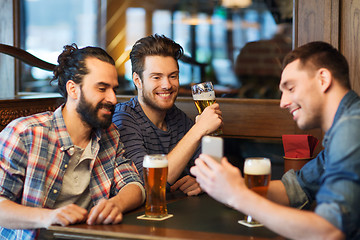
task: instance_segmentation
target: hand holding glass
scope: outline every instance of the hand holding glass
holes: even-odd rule
[[[204,82],[192,86],[192,94],[195,105],[200,115],[204,110],[205,108],[215,103],[216,102],[215,97],[215,92],[213,86],[211,82]],[[222,128],[218,128],[212,135],[221,135],[222,133]]]
[[[145,212],[145,216],[153,218],[159,218],[167,216],[166,193],[166,186],[168,171],[168,161],[166,155],[158,154],[144,156],[143,165],[144,178],[146,194]]]
[[[271,177],[271,164],[270,159],[266,158],[256,157],[251,158],[246,158],[244,165],[244,178],[246,186],[258,194],[266,198],[269,184]],[[260,224],[250,216],[245,216],[245,221],[249,224]]]

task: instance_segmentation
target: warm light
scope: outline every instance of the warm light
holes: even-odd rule
[[[245,8],[251,5],[252,1],[250,0],[222,0],[222,5],[227,8]]]

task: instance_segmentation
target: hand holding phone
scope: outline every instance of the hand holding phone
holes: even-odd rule
[[[202,139],[202,153],[209,155],[215,159],[216,161],[220,162],[222,157],[223,157],[223,139],[220,137],[208,136],[204,136]]]

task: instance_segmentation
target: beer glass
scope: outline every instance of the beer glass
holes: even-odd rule
[[[168,162],[166,156],[167,155],[157,154],[151,155],[144,155],[143,166],[144,178],[146,194],[145,213],[145,217],[158,218],[167,216],[166,193],[166,187],[168,171]]]
[[[244,178],[246,186],[261,196],[266,197],[269,184],[271,177],[271,164],[270,159],[266,158],[258,157],[253,157],[251,158],[246,158],[244,165]],[[260,224],[250,216],[245,216],[245,221],[249,224]]]
[[[200,115],[204,110],[205,108],[215,103],[216,102],[215,97],[215,92],[213,86],[211,82],[204,82],[192,86],[192,94],[195,105]],[[222,135],[222,130],[223,129],[219,128],[212,135],[218,136],[217,135]]]

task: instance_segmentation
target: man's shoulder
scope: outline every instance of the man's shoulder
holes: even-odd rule
[[[136,98],[133,98],[128,101],[119,103],[117,103],[115,107],[115,111],[114,115],[129,114],[133,115],[135,114],[139,114],[141,108]]]
[[[48,111],[46,112],[39,113],[32,115],[18,118],[12,121],[8,126],[10,127],[14,127],[20,131],[25,130],[30,128],[41,127],[47,127],[51,125],[51,121],[53,118],[53,112]]]
[[[109,138],[116,140],[119,140],[120,135],[118,127],[113,123],[106,129],[103,129],[102,135],[101,139],[102,137],[102,139]]]

